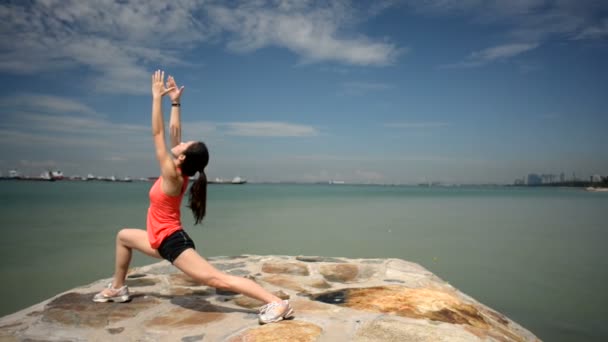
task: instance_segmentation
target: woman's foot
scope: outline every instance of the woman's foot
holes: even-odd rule
[[[280,302],[273,302],[265,305],[260,308],[258,316],[260,324],[264,324],[276,322],[289,318],[293,315],[294,312],[287,300],[284,300]]]
[[[113,288],[112,284],[110,283],[107,288],[96,294],[93,299],[94,302],[116,302],[120,303],[125,302],[130,300],[130,297],[128,287],[125,285],[117,289]]]

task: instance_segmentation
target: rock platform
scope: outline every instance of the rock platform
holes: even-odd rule
[[[399,259],[356,259],[304,256],[270,256],[245,255],[232,257],[214,257],[208,259],[215,267],[230,274],[248,277],[282,298],[289,299],[295,311],[295,319],[259,326],[256,310],[262,303],[244,296],[199,285],[165,261],[130,270],[127,280],[133,299],[127,303],[92,303],[92,297],[106,286],[111,279],[105,279],[65,292],[36,305],[0,319],[0,341],[179,341],[183,342],[212,341],[242,342],[249,341],[359,341],[540,341],[536,336],[508,318],[471,298],[419,265]]]

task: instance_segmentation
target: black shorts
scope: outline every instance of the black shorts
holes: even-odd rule
[[[196,249],[193,241],[184,230],[179,230],[166,237],[162,242],[158,249],[159,254],[165,259],[173,263],[182,252],[189,248]]]

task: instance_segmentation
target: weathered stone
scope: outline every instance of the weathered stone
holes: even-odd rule
[[[12,330],[21,328],[22,323],[20,322],[16,322],[14,323],[2,325],[0,327],[0,341],[5,342],[17,342],[19,341],[13,333]]]
[[[248,297],[244,296],[240,296],[234,299],[234,303],[242,307],[252,309],[256,309],[265,304],[264,303],[264,302]],[[282,291],[277,291],[273,292],[273,294],[278,297],[282,299],[288,299],[290,298],[289,294],[286,293]]]
[[[246,266],[247,265],[243,262],[236,262],[234,263],[213,263],[213,266],[219,270],[224,271],[225,271],[237,268],[242,268]]]
[[[0,341],[95,341],[116,340],[149,342],[156,341],[248,341],[252,340],[297,341],[406,341],[478,340],[489,341],[539,341],[535,336],[504,316],[476,302],[419,265],[396,259],[341,259],[321,257],[304,257],[298,262],[295,256],[239,256],[237,261],[224,257],[215,258],[215,262],[227,273],[247,273],[247,277],[267,286],[279,289],[275,294],[284,299],[289,299],[295,311],[295,319],[258,327],[256,309],[265,303],[243,296],[216,296],[214,287],[201,286],[165,261],[133,269],[126,282],[133,287],[140,287],[130,303],[92,303],[92,296],[111,280],[105,279],[62,295],[16,314],[0,318]],[[337,290],[311,295],[319,289],[333,287]]]
[[[93,327],[95,328],[104,327],[111,323],[119,322],[136,316],[141,312],[156,305],[159,301],[153,298],[139,297],[134,297],[130,303],[94,303],[92,300],[94,293],[85,294],[70,292],[59,297],[50,302],[44,309],[42,317],[43,321],[77,327]]]
[[[442,325],[406,324],[402,321],[385,318],[381,318],[364,324],[357,332],[353,340],[356,342],[374,342],[378,341],[393,342],[411,341],[428,342],[458,342],[481,341],[478,337],[465,331]]]
[[[201,284],[190,277],[183,273],[176,273],[178,274],[173,274],[169,276],[169,280],[172,285],[181,286],[201,286]]]
[[[127,277],[127,279],[133,279],[146,277],[146,274],[142,273],[132,273],[134,274],[129,274]]]
[[[204,338],[205,334],[199,334],[201,335],[186,336],[181,339],[182,342],[195,342],[202,341]]]
[[[125,329],[124,327],[120,327],[116,328],[109,328],[105,329],[111,334],[114,335],[122,333]]]
[[[305,264],[299,263],[290,263],[287,262],[283,263],[264,263],[262,267],[262,271],[266,273],[283,274],[299,275],[304,276],[308,276],[309,272],[308,268]]]
[[[250,341],[263,342],[277,342],[281,341],[300,342],[312,342],[317,341],[322,332],[322,328],[314,324],[302,321],[280,321],[282,322],[270,324],[255,328],[249,329],[235,337],[229,339],[229,342],[246,342]]]
[[[342,259],[330,257],[314,256],[298,256],[294,258],[299,261],[308,262],[326,262],[341,263],[346,262]]]
[[[21,325],[23,323],[19,322],[15,322],[15,323],[8,324],[0,326],[0,331],[4,329],[17,327]]]
[[[140,278],[136,278],[138,279],[128,279],[126,280],[126,284],[130,287],[139,287],[152,286],[156,285],[156,281],[152,279]]]
[[[178,273],[181,274],[181,271],[174,267],[173,265],[166,261],[164,261],[160,263],[155,265],[149,269],[146,273],[153,275],[167,275],[174,274]]]
[[[215,288],[215,292],[217,295],[224,296],[235,296],[239,294],[239,293],[233,291],[217,288]]]
[[[302,261],[305,262],[319,262],[321,261],[323,257],[317,256],[296,256],[296,260]]]
[[[331,288],[331,284],[330,284],[326,281],[323,279],[312,279],[307,282],[306,281],[306,285],[319,289],[324,289]]]
[[[263,302],[249,297],[242,296],[234,299],[234,303],[242,307],[252,309],[256,309],[263,305],[264,304]]]
[[[346,283],[355,280],[359,272],[357,265],[347,264],[327,264],[320,266],[319,271],[328,281],[339,282]]]
[[[271,284],[278,286],[296,291],[301,292],[306,291],[300,284],[300,283],[290,277],[281,275],[273,275],[267,276],[262,278],[262,280]]]
[[[172,287],[170,291],[172,295],[179,296],[208,296],[213,294],[213,292],[207,288],[199,289],[194,289],[186,287]]]
[[[397,259],[390,259],[386,264],[386,276],[389,278],[398,278],[402,275],[405,274],[409,276],[415,275],[417,277],[421,277],[429,275],[433,275],[429,271],[417,264],[403,260]]]
[[[386,282],[391,283],[404,283],[404,281],[397,279],[385,279],[382,281]]]
[[[145,322],[145,326],[152,328],[166,329],[179,328],[183,328],[207,324],[216,321],[223,319],[227,314],[220,312],[218,308],[206,301],[196,300],[184,300],[179,303],[180,307],[175,308],[164,314],[156,316],[152,319]]]
[[[225,271],[229,274],[237,276],[245,276],[250,275],[250,272],[248,270],[244,269],[232,269],[227,271]]]
[[[337,292],[344,299],[340,304],[350,308],[367,311],[389,313],[412,318],[427,319],[454,324],[465,324],[480,327],[487,328],[488,324],[476,307],[470,304],[462,302],[458,297],[451,293],[432,289],[414,289],[394,285],[388,286],[365,288],[353,288]]]
[[[207,257],[205,258],[209,261],[223,260],[222,261],[228,260],[245,259],[249,258],[249,256],[245,255],[237,255],[235,256],[215,256]]]
[[[0,341],[5,342],[21,342],[18,338],[7,331],[7,332],[0,331]]]
[[[296,313],[301,313],[317,311],[330,311],[334,310],[335,306],[314,301],[300,299],[290,300],[290,304],[294,309]]]

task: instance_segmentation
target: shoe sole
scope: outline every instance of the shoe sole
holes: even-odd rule
[[[130,296],[128,295],[124,295],[122,296],[117,297],[99,298],[94,298],[93,301],[96,302],[100,303],[111,302],[121,303],[126,302],[130,300]]]

